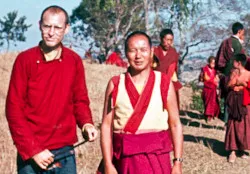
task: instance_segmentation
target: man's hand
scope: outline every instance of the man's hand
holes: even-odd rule
[[[94,126],[90,124],[86,124],[85,126],[84,124],[83,130],[82,128],[83,134],[84,139],[86,139],[91,142],[92,141],[94,141],[97,137],[98,132]]]
[[[172,168],[172,174],[182,174],[182,166],[181,162],[176,162],[178,161],[174,162],[174,164]]]
[[[49,165],[54,161],[54,157],[53,159],[54,155],[47,149],[33,156],[32,158],[40,168],[46,170]]]

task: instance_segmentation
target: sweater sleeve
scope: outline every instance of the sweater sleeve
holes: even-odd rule
[[[27,85],[28,81],[27,68],[25,60],[25,57],[21,52],[18,56],[14,64],[12,71],[6,102],[6,117],[8,121],[9,127],[14,143],[17,148],[18,152],[24,160],[26,160],[43,150],[39,143],[36,139],[34,134],[31,130],[28,124],[28,120],[25,114],[24,110],[26,105],[27,97]]]
[[[79,57],[76,62],[76,73],[73,90],[73,96],[74,110],[74,114],[79,128],[82,129],[84,124],[88,123],[93,124],[92,116],[90,108],[90,103],[88,95],[88,93],[86,85],[85,74],[83,64],[81,59]]]

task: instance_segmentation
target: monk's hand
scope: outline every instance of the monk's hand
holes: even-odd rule
[[[47,149],[46,149],[41,152],[33,156],[32,158],[40,168],[46,170],[49,165],[54,161],[54,155]]]
[[[108,165],[110,166],[106,166],[105,169],[105,174],[118,174],[118,173],[115,167],[113,166],[115,165]]]
[[[171,174],[182,174],[182,162],[176,161],[175,160],[173,167],[172,166],[172,170]]]
[[[206,72],[204,74],[204,79],[205,81],[209,81],[210,79],[210,78]]]
[[[83,138],[91,142],[92,141],[94,141],[97,137],[98,132],[94,126],[95,125],[89,124],[87,124],[83,126],[82,130]]]
[[[237,91],[239,91],[239,87],[238,86],[234,86],[236,87],[233,87],[233,91],[239,92]]]

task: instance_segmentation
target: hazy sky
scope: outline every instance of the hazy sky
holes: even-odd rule
[[[72,12],[72,10],[80,4],[81,0],[3,0],[1,1],[0,10],[0,18],[2,19],[9,12],[11,12],[15,10],[18,11],[18,17],[25,16],[26,16],[26,23],[28,24],[32,24],[32,25],[25,34],[27,38],[26,42],[19,42],[14,50],[23,50],[34,46],[37,45],[41,38],[38,22],[40,18],[41,12],[47,7],[51,5],[58,5],[64,8],[69,14],[69,16]],[[10,48],[13,49],[13,47]]]

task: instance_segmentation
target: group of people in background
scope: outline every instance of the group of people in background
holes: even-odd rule
[[[226,128],[225,143],[225,149],[229,151],[228,162],[234,163],[238,155],[240,158],[249,158],[245,150],[250,150],[250,85],[250,64],[242,45],[244,41],[244,28],[242,24],[237,22],[232,25],[232,31],[233,35],[226,39],[222,42],[218,51],[216,57],[211,56],[208,60],[208,64],[202,68],[199,78],[200,81],[204,82],[202,97],[204,104],[204,116],[208,121],[219,116],[220,112],[219,102],[219,98],[224,100],[224,120]],[[217,93],[217,89],[219,89],[219,94]]]

